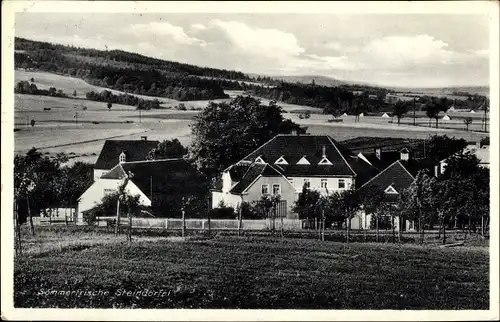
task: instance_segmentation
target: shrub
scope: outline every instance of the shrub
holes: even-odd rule
[[[86,224],[90,226],[95,224],[97,220],[97,212],[93,210],[89,210],[91,211],[84,212],[83,215],[83,220]]]

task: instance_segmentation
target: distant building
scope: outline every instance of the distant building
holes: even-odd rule
[[[125,162],[143,161],[151,150],[157,147],[160,141],[148,141],[146,136],[141,140],[106,140],[100,153],[97,161],[94,166],[94,180],[98,179],[108,172],[114,167],[120,163]]]
[[[390,118],[390,116],[386,113],[385,113],[380,117],[385,118]]]
[[[446,121],[450,121],[452,119],[449,115],[445,114],[442,118],[442,120]]]
[[[490,160],[489,162],[490,152],[489,145],[480,146],[480,142],[474,143],[476,144],[470,143],[468,144],[461,153],[471,153],[475,155],[479,160],[479,164],[481,167],[488,168],[490,167]],[[446,167],[448,163],[448,157],[438,162],[438,164],[434,167],[434,173],[436,177],[445,173]]]

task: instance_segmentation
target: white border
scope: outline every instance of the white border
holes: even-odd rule
[[[183,13],[331,13],[341,14],[346,13],[359,14],[374,13],[395,14],[414,13],[431,14],[436,13],[459,14],[469,13],[488,14],[490,21],[490,74],[491,130],[490,135],[492,147],[491,154],[491,214],[499,214],[498,201],[499,188],[498,179],[498,145],[499,134],[498,130],[499,102],[498,92],[499,84],[498,74],[499,68],[499,20],[498,1],[477,1],[367,2],[360,3],[338,2],[207,2],[134,2],[32,1],[2,1],[2,123],[1,130],[2,150],[1,159],[2,209],[2,265],[1,302],[2,318],[9,320],[29,319],[46,320],[100,320],[104,321],[119,320],[168,320],[215,321],[238,320],[246,321],[259,320],[275,321],[280,320],[300,321],[323,320],[371,320],[375,321],[404,320],[436,321],[449,320],[494,320],[499,318],[498,283],[498,215],[491,216],[490,265],[490,310],[478,311],[403,311],[381,310],[377,311],[331,310],[155,310],[73,309],[69,310],[49,309],[13,309],[12,284],[13,260],[13,218],[7,215],[13,212],[12,204],[13,168],[13,96],[12,89],[14,82],[13,64],[14,12],[87,12],[156,13],[160,12]]]

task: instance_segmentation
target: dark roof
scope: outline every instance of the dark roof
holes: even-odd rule
[[[380,171],[384,169],[396,161],[400,159],[400,152],[396,151],[381,151],[381,159],[377,158],[376,154],[374,153],[370,153],[362,152],[363,156],[375,167]]]
[[[389,166],[367,182],[359,189],[361,190],[370,187],[377,187],[384,190],[390,186],[392,186],[399,194],[403,190],[409,187],[414,180],[414,176],[410,173],[403,163],[405,162],[398,160]],[[397,196],[396,195],[386,194],[388,200],[394,201]]]
[[[264,162],[272,164],[281,157],[287,161],[288,165],[279,165],[283,170],[285,176],[301,175],[314,176],[355,175],[346,160],[346,154],[338,143],[327,135],[282,135],[280,134],[258,148],[241,161],[253,162],[260,156]],[[322,160],[323,148],[325,149],[325,155],[332,165],[317,165]],[[304,155],[311,165],[298,165],[296,164]]]
[[[350,167],[355,171],[357,175],[355,180],[356,188],[360,187],[380,172],[379,169],[367,163],[360,158],[352,156],[348,160]]]
[[[143,161],[151,149],[158,147],[159,141],[139,140],[106,140],[104,144],[94,168],[97,169],[111,169],[119,163],[119,156],[123,151],[126,155],[126,162]]]
[[[155,194],[184,194],[195,193],[198,188],[202,188],[203,179],[197,170],[190,165],[186,160],[179,158],[175,159],[170,159],[149,161],[133,162],[127,162],[119,164],[108,173],[101,178],[106,179],[123,179],[126,172],[132,174],[131,180],[142,192],[148,196]]]
[[[236,185],[231,189],[231,193],[239,194],[243,192],[247,188],[261,175],[270,177],[271,176],[280,176],[282,175],[277,169],[272,166],[268,164],[262,164],[255,163],[246,165],[246,169],[245,173]],[[241,170],[245,165],[240,165]]]

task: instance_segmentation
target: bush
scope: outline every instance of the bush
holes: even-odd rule
[[[95,224],[97,220],[97,212],[93,210],[89,210],[91,211],[84,212],[83,215],[83,220],[87,225],[91,226]]]
[[[210,218],[215,219],[235,219],[235,209],[232,207],[227,207],[223,206],[225,207],[214,208],[209,211],[209,214]]]

